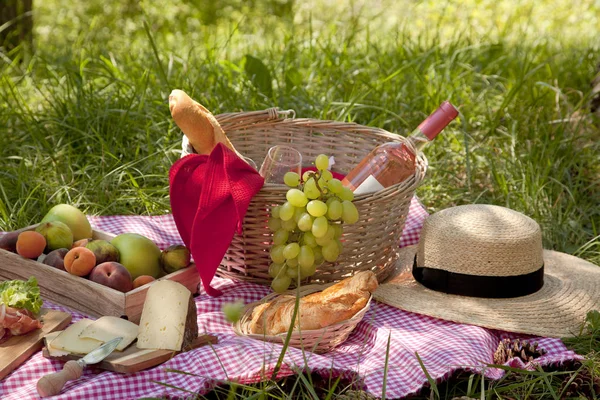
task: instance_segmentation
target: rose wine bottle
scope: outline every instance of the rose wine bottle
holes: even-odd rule
[[[410,145],[398,142],[390,142],[378,146],[351,171],[346,176],[342,181],[343,185],[351,189],[356,195],[375,192],[401,182],[413,175],[415,171],[415,161],[416,155],[421,149],[438,135],[458,114],[457,110],[450,102],[445,101],[406,138]]]

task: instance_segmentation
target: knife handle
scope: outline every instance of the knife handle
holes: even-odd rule
[[[63,387],[68,381],[77,379],[81,377],[83,372],[83,366],[76,361],[71,360],[66,363],[61,371],[43,376],[37,383],[37,390],[40,397],[44,397],[53,396],[59,394]]]

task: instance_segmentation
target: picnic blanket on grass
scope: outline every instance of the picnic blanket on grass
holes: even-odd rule
[[[382,396],[383,382],[387,382],[385,392],[387,398],[399,398],[418,392],[427,382],[427,378],[417,359],[417,354],[430,376],[438,381],[444,380],[460,369],[480,373],[493,380],[503,376],[503,370],[485,367],[493,362],[493,354],[500,340],[506,338],[523,338],[537,342],[547,353],[534,361],[541,366],[554,365],[583,358],[566,348],[559,339],[524,336],[462,324],[458,324],[404,311],[373,301],[370,309],[345,343],[325,354],[320,355],[288,347],[278,378],[309,369],[326,377],[340,377],[355,382],[358,387],[375,396]],[[254,383],[271,376],[283,346],[236,336],[221,312],[221,305],[241,298],[246,304],[259,300],[270,292],[269,287],[215,277],[212,285],[225,294],[213,299],[202,290],[195,300],[198,311],[199,331],[216,335],[220,343],[186,352],[155,368],[128,375],[105,371],[91,366],[85,368],[83,376],[78,380],[67,383],[61,394],[52,398],[57,400],[76,399],[131,399],[166,396],[176,398],[194,397],[189,392],[203,394],[222,382]],[[117,234],[125,232],[137,232],[155,241],[161,249],[181,242],[171,215],[154,217],[126,216],[89,217],[94,228]],[[39,351],[0,383],[0,399],[11,400],[37,398],[36,383],[41,376],[62,369],[63,362],[45,359]],[[400,246],[416,244],[423,221],[427,214],[418,201],[413,198]],[[72,312],[74,322],[86,316],[80,313],[46,301],[45,307]],[[519,359],[513,359],[508,362],[511,367],[533,369],[535,364],[526,365]],[[389,355],[387,375],[384,369],[389,340]],[[186,375],[168,370],[185,371]]]

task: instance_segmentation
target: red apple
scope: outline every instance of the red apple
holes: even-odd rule
[[[109,261],[111,262],[105,262],[98,265],[92,270],[89,276],[89,279],[95,282],[122,292],[129,292],[133,287],[131,274],[129,272],[123,265],[117,262]]]

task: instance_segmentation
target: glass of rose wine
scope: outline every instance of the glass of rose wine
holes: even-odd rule
[[[299,175],[301,175],[302,162],[302,156],[299,151],[292,147],[283,145],[277,145],[270,148],[259,170],[260,175],[265,179],[265,183],[276,184],[284,184],[283,176],[288,172],[295,172]]]

